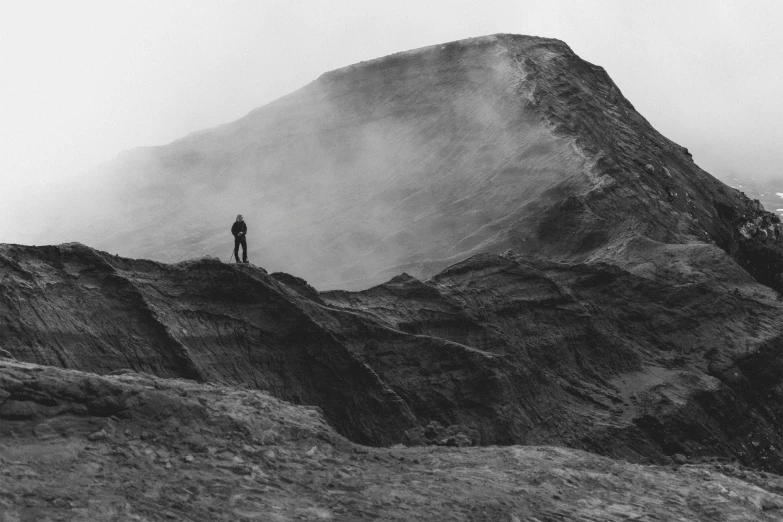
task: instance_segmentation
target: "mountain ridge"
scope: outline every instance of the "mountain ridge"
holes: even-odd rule
[[[254,259],[268,268],[298,273],[319,288],[365,288],[405,271],[424,279],[452,263],[482,251],[501,253],[507,249],[578,261],[603,256],[622,262],[622,244],[638,235],[666,243],[715,242],[766,284],[780,285],[769,268],[754,267],[753,256],[777,258],[780,248],[774,241],[755,245],[748,254],[738,231],[748,221],[772,232],[777,219],[699,169],[685,149],[657,133],[635,110],[602,68],[583,61],[559,40],[501,34],[431,46],[348,66],[325,74],[299,90],[251,112],[240,120],[196,133],[165,146],[138,151],[105,167],[100,173],[106,187],[94,188],[86,209],[101,201],[106,215],[80,226],[82,241],[125,255],[171,261],[208,254],[223,257],[228,225],[238,211],[246,216]]]
[[[783,471],[783,437],[775,420],[783,413],[778,388],[783,372],[780,294],[758,283],[715,246],[703,244],[697,256],[690,245],[674,245],[690,255],[658,256],[655,271],[640,275],[602,261],[579,264],[545,261],[511,252],[473,256],[424,282],[406,274],[367,290],[318,292],[298,277],[212,259],[193,260],[174,265],[119,257],[76,244],[46,247],[0,246],[0,346],[18,360],[104,374],[125,369],[171,377],[260,389],[288,402],[319,406],[332,427],[352,441],[377,445],[427,444],[427,427],[435,422],[473,444],[559,444],[637,462],[668,463],[676,452],[695,458],[729,458],[761,470]]]

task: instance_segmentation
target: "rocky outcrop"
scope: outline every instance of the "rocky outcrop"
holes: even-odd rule
[[[1,312],[0,343],[21,360],[104,374],[125,368],[163,376],[254,386],[295,402],[322,405],[337,428],[358,441],[387,441],[399,424],[415,422],[407,408],[363,361],[336,339],[327,322],[320,323],[321,310],[259,269],[244,265],[225,265],[211,258],[174,265],[124,259],[98,252],[78,244],[55,247],[30,248],[6,247],[0,251],[0,300]],[[373,415],[356,418],[357,412],[373,411]],[[392,424],[384,426],[379,420],[385,416]]]
[[[783,292],[783,281],[779,277],[783,255],[783,237],[775,233],[778,216],[765,211],[757,200],[752,201],[742,193],[726,186],[698,167],[687,149],[672,142],[660,134],[638,113],[603,69],[582,60],[560,42],[532,42],[523,38],[507,36],[502,40],[526,76],[519,89],[530,101],[529,108],[542,116],[556,136],[569,138],[593,163],[587,170],[595,181],[585,190],[578,190],[561,183],[558,187],[560,202],[539,208],[545,213],[541,219],[534,213],[515,227],[523,234],[509,244],[518,251],[543,252],[549,258],[566,255],[578,259],[583,254],[596,252],[618,264],[629,266],[629,261],[610,246],[639,236],[659,242],[684,244],[697,240],[717,244],[761,283]]]
[[[783,470],[783,439],[778,420],[777,374],[773,362],[755,363],[761,355],[774,362],[783,328],[779,320],[783,305],[775,292],[759,284],[715,246],[635,242],[624,246],[633,271],[601,261],[578,264],[552,263],[509,252],[503,255],[483,254],[454,265],[425,282],[405,274],[363,292],[317,292],[300,278],[206,259],[172,265],[116,257],[76,244],[48,247],[0,247],[0,345],[18,360],[104,374],[124,370],[259,389],[292,403],[318,406],[333,427],[354,441],[373,444],[559,444],[641,462],[668,463],[675,455],[730,458],[760,469]],[[730,376],[733,368],[745,368],[742,387]],[[756,433],[756,444],[749,443],[748,433]]]
[[[663,461],[679,453],[695,456],[719,453],[765,469],[781,469],[779,396],[770,383],[780,383],[777,373],[762,379],[757,373],[743,378],[748,390],[741,390],[724,378],[730,368],[758,352],[778,354],[780,302],[776,293],[758,285],[718,249],[704,245],[682,246],[673,251],[665,245],[637,245],[627,251],[641,252],[654,271],[640,275],[603,263],[570,265],[537,261],[513,254],[477,256],[451,267],[425,283],[407,277],[359,293],[329,292],[322,294],[327,302],[388,320],[400,329],[443,337],[500,355],[506,364],[528,368],[525,378],[536,382],[518,394],[517,415],[527,420],[527,430],[514,433],[513,440],[534,443],[550,440],[624,458]],[[418,438],[423,444],[435,443],[444,437]],[[747,443],[752,432],[757,444]],[[452,419],[439,419],[445,427]]]
[[[493,448],[368,448],[354,445],[333,432],[317,409],[293,406],[256,390],[162,378],[132,372],[103,376],[0,359],[0,514],[8,520],[164,520],[181,519],[205,521],[264,520],[407,520],[425,518],[463,520],[625,520],[646,517],[664,520],[779,520],[783,504],[783,481],[779,476],[745,469],[730,462],[693,462],[665,467],[635,465],[572,449],[545,446]]]

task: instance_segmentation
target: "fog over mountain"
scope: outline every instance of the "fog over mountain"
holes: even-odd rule
[[[68,220],[99,203],[91,200],[76,207],[61,185],[79,178],[94,165],[134,146],[166,144],[193,131],[229,122],[311,81],[324,71],[399,51],[484,34],[511,32],[562,38],[583,58],[602,65],[637,108],[664,135],[689,148],[700,167],[724,180],[734,172],[742,179],[779,177],[783,163],[780,150],[781,130],[774,124],[783,114],[775,88],[781,84],[781,55],[773,51],[783,45],[776,23],[782,15],[779,3],[761,0],[750,6],[740,2],[674,4],[665,2],[636,5],[610,0],[581,4],[555,0],[518,2],[499,0],[483,3],[434,1],[425,7],[413,1],[333,5],[311,2],[288,6],[279,3],[233,0],[229,2],[158,3],[143,1],[121,6],[87,1],[72,6],[53,2],[14,4],[0,21],[0,50],[5,74],[0,86],[0,112],[7,127],[0,140],[0,241],[50,243],[82,239],[82,229],[66,236],[55,234],[50,222]],[[229,220],[236,212],[232,203],[220,217]]]
[[[626,99],[604,70],[580,59],[559,40],[495,35],[408,51],[326,73],[315,82],[232,123],[192,134],[169,145],[131,150],[99,167],[65,199],[77,215],[52,225],[50,232],[123,255],[170,262],[209,254],[227,259],[231,248],[226,208],[233,208],[245,215],[253,261],[275,270],[284,269],[304,277],[318,288],[356,288],[378,283],[403,270],[423,277],[476,252],[501,252],[508,248],[562,259],[625,258],[629,240],[638,237],[667,242],[713,241],[732,251],[737,232],[718,217],[720,205],[736,205],[740,197],[693,164],[688,151],[657,133]],[[578,209],[578,217],[568,218],[569,209]]]

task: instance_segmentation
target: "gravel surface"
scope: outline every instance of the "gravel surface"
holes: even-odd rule
[[[669,466],[636,465],[572,449],[543,446],[464,448],[370,448],[350,443],[330,429],[317,409],[291,405],[258,391],[165,379],[132,373],[108,377],[0,359],[0,521],[79,520],[263,520],[267,521],[320,520],[610,521],[638,520],[783,520],[783,477],[746,470],[731,463],[706,463]]]

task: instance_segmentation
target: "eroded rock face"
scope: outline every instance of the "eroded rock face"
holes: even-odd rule
[[[578,264],[551,263],[512,253],[475,255],[424,282],[405,274],[363,292],[316,292],[301,279],[207,259],[172,265],[116,257],[75,244],[52,247],[3,246],[0,250],[0,345],[18,360],[107,374],[122,369],[261,389],[289,402],[319,406],[332,426],[354,441],[381,445],[438,443],[460,433],[472,444],[556,443],[641,462],[667,463],[676,453],[691,458],[710,456],[730,458],[761,469],[783,470],[779,358],[783,304],[774,291],[757,283],[719,248],[705,244],[676,245],[639,241],[623,245],[631,270],[601,261]],[[425,429],[435,421],[443,429],[428,440]]]
[[[8,520],[212,520],[398,520],[450,518],[454,520],[625,520],[647,516],[662,520],[779,520],[783,504],[783,480],[778,476],[746,469],[731,462],[689,462],[665,467],[635,465],[577,450],[547,446],[493,448],[368,448],[354,445],[333,432],[317,409],[291,405],[256,390],[161,378],[132,372],[103,376],[0,359],[0,514]]]
[[[211,258],[173,266],[114,257],[77,244],[56,247],[30,248],[4,247],[0,257],[2,313],[1,344],[20,360],[102,373],[128,368],[164,376],[254,386],[295,402],[324,406],[338,429],[357,440],[379,442],[397,431],[400,423],[415,421],[405,406],[362,360],[336,339],[320,307],[281,284],[261,270],[247,266],[231,267]],[[354,421],[355,412],[375,411],[374,415]],[[392,423],[384,427],[376,422],[387,414]]]
[[[649,267],[635,260],[636,274],[604,263],[568,265],[531,260],[514,254],[477,256],[453,266],[424,283],[410,278],[398,278],[387,284],[357,293],[329,292],[322,294],[327,302],[371,314],[396,328],[424,335],[435,335],[501,355],[508,366],[519,365],[527,370],[526,381],[533,384],[508,405],[528,421],[527,430],[514,432],[513,439],[534,442],[553,440],[625,458],[660,458],[678,453],[707,454],[718,448],[763,468],[780,470],[780,374],[774,370],[780,351],[779,295],[756,283],[718,249],[707,245],[671,246],[647,243],[628,246],[629,258],[643,257]],[[394,374],[405,378],[416,369],[396,360]],[[757,363],[745,373],[736,367],[748,368],[750,359]]]

